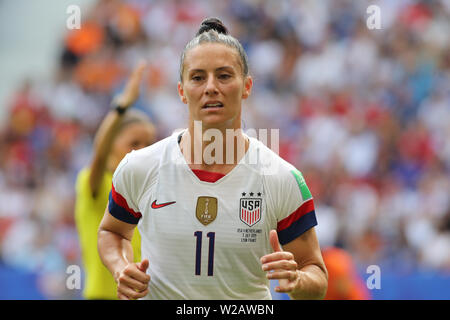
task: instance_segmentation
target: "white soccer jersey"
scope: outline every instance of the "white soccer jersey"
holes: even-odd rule
[[[151,277],[147,299],[271,299],[269,283],[259,261],[262,256],[272,252],[269,241],[269,231],[276,228],[281,245],[286,244],[317,224],[312,197],[300,172],[256,139],[250,138],[249,148],[244,157],[232,171],[215,182],[202,181],[188,166],[178,146],[177,133],[173,135],[149,147],[129,153],[121,162],[114,174],[109,206],[110,213],[116,218],[128,223],[138,224],[142,240],[142,259],[148,258],[150,264],[147,272]],[[267,163],[271,163],[271,169],[267,171]]]

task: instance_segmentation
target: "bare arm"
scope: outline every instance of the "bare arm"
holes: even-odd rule
[[[102,122],[97,132],[94,142],[94,153],[92,162],[90,166],[89,183],[93,198],[97,196],[107,164],[108,156],[111,150],[114,139],[121,121],[121,116],[116,111],[112,110],[107,115]]]
[[[289,295],[294,299],[322,299],[325,297],[328,285],[328,274],[321,253],[315,230],[314,228],[311,228],[301,236],[289,243],[283,246],[283,250],[290,252],[294,255],[294,259],[298,265],[299,281],[294,291]]]
[[[145,272],[149,264],[148,260],[144,260],[139,263],[133,263],[133,251],[131,241],[135,225],[123,222],[115,218],[109,213],[107,208],[98,231],[98,247],[99,255],[103,263],[112,274],[118,285],[118,297],[121,299],[136,299],[144,297],[148,292],[148,283],[151,277]]]
[[[112,110],[107,115],[100,125],[95,138],[94,145],[94,154],[90,169],[89,183],[93,197],[97,196],[105,170],[106,170],[108,157],[118,128],[121,122],[122,118],[116,111]],[[124,108],[129,108],[136,100],[139,94],[139,86],[145,66],[145,62],[140,62],[134,70],[129,78],[126,86],[123,92],[117,97],[116,102],[119,105]]]
[[[268,272],[267,277],[270,279],[278,279],[280,284],[276,289],[277,292],[284,292],[289,294],[292,299],[322,299],[325,297],[328,285],[328,275],[321,253],[314,228],[311,228],[302,235],[280,248],[276,231],[272,230],[270,234],[270,243],[275,252],[264,256],[261,259],[263,270]]]

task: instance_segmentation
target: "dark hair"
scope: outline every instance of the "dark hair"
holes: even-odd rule
[[[243,75],[247,76],[249,71],[248,68],[248,58],[242,46],[238,40],[230,35],[227,29],[220,19],[216,18],[208,18],[203,20],[198,31],[193,39],[187,43],[185,47],[181,56],[180,63],[180,81],[182,81],[182,77],[184,68],[184,61],[187,51],[195,47],[200,44],[207,43],[221,43],[229,47],[233,48],[237,50],[240,57],[241,66],[243,71]]]
[[[229,34],[228,30],[224,25],[220,19],[216,18],[208,18],[203,20],[197,33],[196,32],[196,37],[200,35],[204,32],[208,32],[210,30],[214,30],[218,32],[219,33],[227,35]]]

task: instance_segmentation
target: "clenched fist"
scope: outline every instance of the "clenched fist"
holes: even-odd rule
[[[117,284],[118,290],[118,298],[122,300],[133,300],[141,298],[148,294],[148,284],[150,280],[150,276],[146,272],[149,265],[149,261],[145,258],[142,262],[138,263],[129,263],[121,272],[116,275],[115,279]]]
[[[269,236],[269,240],[274,252],[261,257],[262,269],[267,272],[267,278],[272,280],[277,278],[279,281],[279,285],[275,289],[276,292],[290,293],[296,288],[299,277],[299,273],[297,269],[298,265],[294,259],[294,255],[290,252],[282,250],[279,244],[277,233],[275,230],[271,230]]]

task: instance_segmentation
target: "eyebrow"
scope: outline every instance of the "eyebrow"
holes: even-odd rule
[[[225,71],[229,70],[234,71],[234,68],[231,66],[221,66],[223,67],[216,68],[215,71]],[[189,73],[201,72],[205,72],[205,70],[203,69],[191,69],[193,70],[189,70]]]

